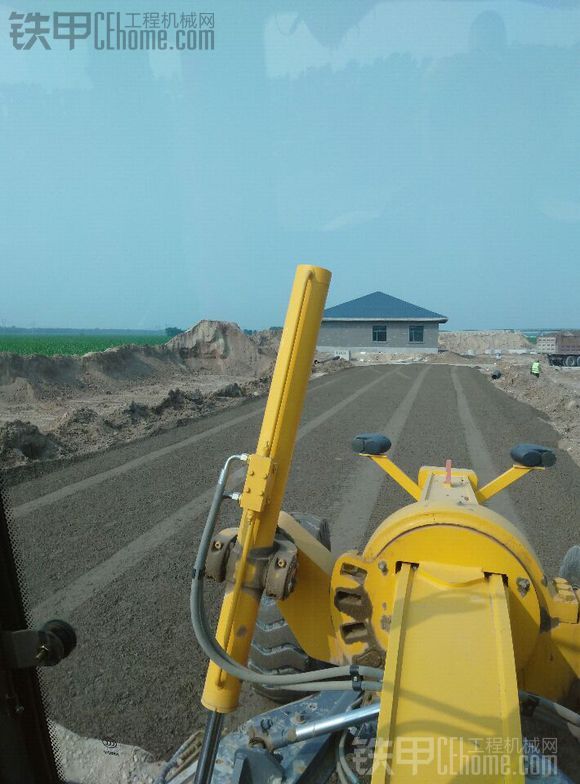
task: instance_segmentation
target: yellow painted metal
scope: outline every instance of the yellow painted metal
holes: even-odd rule
[[[450,485],[445,482],[445,469],[423,467],[419,473],[420,500],[397,511],[377,527],[362,553],[346,552],[336,559],[331,577],[328,604],[335,636],[317,613],[317,623],[308,623],[305,619],[310,610],[309,593],[298,573],[299,599],[297,594],[278,604],[306,652],[314,657],[337,663],[360,661],[371,645],[379,654],[387,650],[391,640],[393,608],[398,564],[432,562],[457,568],[474,568],[485,574],[503,574],[506,584],[515,661],[520,687],[562,701],[576,678],[580,678],[580,633],[578,592],[574,592],[564,579],[548,580],[523,532],[506,519],[477,501],[477,476],[470,470],[453,468]],[[336,606],[334,597],[343,590],[363,593],[371,609],[368,618],[363,619],[366,626],[366,639],[345,634],[356,619]],[[327,592],[327,573],[322,569],[311,576],[317,603]],[[301,558],[319,545],[298,539]]]
[[[477,496],[479,503],[484,503],[510,485],[520,479],[531,471],[546,470],[542,467],[527,467],[515,464],[503,473],[488,483],[477,491]]]
[[[508,586],[511,617],[516,659],[518,670],[523,670],[538,639],[541,619],[541,611],[537,592],[531,589],[523,593],[518,590],[519,578],[529,579],[528,573],[517,558],[495,538],[480,533],[477,529],[448,522],[446,514],[440,512],[415,518],[417,525],[387,541],[387,535],[383,540],[384,544],[372,558],[367,558],[367,550],[360,557],[348,552],[337,559],[332,579],[332,594],[341,587],[356,588],[357,581],[344,573],[344,564],[350,564],[365,570],[364,590],[369,597],[372,608],[370,623],[372,634],[382,650],[387,650],[390,640],[389,627],[391,623],[398,564],[404,562],[418,563],[433,562],[458,568],[474,568],[481,572],[505,574]],[[331,610],[339,642],[348,661],[364,652],[364,646],[359,643],[348,644],[341,633],[342,626],[353,620],[331,604]]]
[[[331,275],[326,269],[301,264],[297,269],[255,457],[250,460],[249,466],[262,471],[248,478],[245,487],[252,492],[241,495],[243,511],[238,537],[242,547],[242,556],[237,566],[235,584],[226,589],[217,628],[217,639],[233,658],[242,663],[247,663],[249,646],[253,634],[260,598],[259,592],[243,589],[247,555],[250,549],[272,545],[291,462],[297,430],[309,379],[321,320]],[[210,662],[201,703],[207,708],[224,713],[234,710],[238,703],[240,682]],[[248,500],[257,496],[258,502]]]
[[[270,457],[257,454],[252,454],[249,459],[245,482],[240,501],[240,506],[247,511],[262,512],[266,506],[270,497],[272,486],[276,472],[276,466]]]
[[[547,579],[525,535],[505,518],[478,503],[476,495],[477,477],[467,470],[453,469],[451,487],[443,481],[445,469],[422,469],[419,475],[422,492],[421,500],[397,511],[376,529],[361,555],[350,552],[338,557],[332,576],[331,595],[342,589],[354,590],[361,583],[372,607],[368,633],[381,651],[387,649],[394,591],[394,577],[397,563],[435,561],[445,564],[477,567],[486,572],[505,574],[509,596],[510,612],[518,675],[522,686],[553,699],[563,699],[575,678],[580,677],[580,631],[577,594],[562,580],[551,581]],[[365,643],[345,640],[341,629],[353,619],[330,604],[339,645],[347,662],[365,653]]]
[[[418,484],[422,490],[427,481],[433,476],[445,476],[447,472],[445,467],[431,466],[424,466],[420,468],[418,476]],[[463,477],[467,479],[472,486],[473,490],[477,490],[478,484],[478,478],[475,472],[471,469],[459,468],[452,468],[451,470],[452,484],[455,479]]]
[[[470,469],[451,469],[451,476],[456,479],[462,476],[468,479],[476,493],[478,503],[483,504],[507,487],[520,479],[531,471],[545,469],[541,467],[527,467],[516,464],[478,490],[478,476]],[[380,467],[417,501],[421,496],[421,492],[426,481],[433,476],[446,474],[446,468],[425,466],[420,469],[417,484],[413,480],[385,455],[362,455],[368,457]]]
[[[521,688],[559,702],[565,701],[573,684],[580,678],[580,626],[578,620],[573,623],[558,622],[557,616],[550,623],[550,628],[540,634],[528,662],[519,679]]]
[[[488,784],[502,782],[520,784],[524,781],[521,762],[521,733],[518,696],[506,590],[501,575],[485,575],[480,569],[445,565],[426,561],[416,567],[404,562],[397,573],[389,645],[387,652],[371,784],[398,783],[429,784],[472,780]]]
[[[385,455],[368,455],[371,459],[385,471],[389,475],[407,492],[416,500],[420,497],[421,493],[420,487],[394,463]]]
[[[476,488],[477,484],[477,477],[472,472],[461,469],[451,471],[451,481],[447,483],[445,470],[435,469],[426,473],[423,467],[419,474],[421,490],[420,500],[425,503],[431,503],[454,505],[477,504]]]
[[[288,598],[278,603],[279,608],[292,629],[300,645],[312,658],[338,664],[342,659],[336,638],[329,609],[330,597],[330,583],[335,557],[315,538],[288,514],[281,512],[278,526],[290,536],[298,548],[298,566],[296,586]]]

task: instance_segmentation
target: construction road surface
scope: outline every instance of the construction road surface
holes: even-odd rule
[[[205,719],[198,703],[207,664],[193,637],[189,617],[190,576],[198,541],[219,471],[228,454],[254,451],[265,401],[261,398],[177,429],[87,459],[14,487],[8,492],[15,533],[18,540],[32,618],[41,622],[57,616],[69,621],[77,630],[78,648],[56,668],[41,671],[52,717],[78,734],[139,745],[160,756],[174,750]],[[359,547],[382,519],[411,499],[374,464],[350,452],[350,440],[358,432],[381,431],[392,439],[394,460],[415,478],[420,465],[442,464],[449,457],[455,466],[472,467],[484,482],[510,465],[509,449],[518,442],[534,442],[557,448],[558,435],[537,411],[499,391],[476,368],[421,365],[363,366],[312,380],[297,441],[284,509],[321,515],[330,519],[334,551]],[[525,530],[548,574],[555,575],[564,552],[580,540],[580,470],[567,454],[559,451],[555,468],[532,474],[490,504]],[[263,709],[268,703],[244,687],[241,718]],[[214,619],[220,604],[221,589],[208,584],[207,606]],[[235,503],[227,502],[223,523],[234,525],[240,516]]]

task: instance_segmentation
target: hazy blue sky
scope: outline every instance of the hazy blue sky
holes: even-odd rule
[[[296,263],[317,263],[334,271],[329,305],[379,289],[448,315],[450,328],[580,325],[580,5],[576,0],[510,1],[257,0],[206,2],[79,4],[73,10],[215,12],[215,51],[96,51],[88,40],[69,51],[67,42],[50,40],[54,49],[15,50],[9,36],[11,11],[61,10],[61,3],[17,3],[0,7],[0,325],[151,328],[174,324],[185,327],[204,317],[230,319],[253,329],[281,323]]]

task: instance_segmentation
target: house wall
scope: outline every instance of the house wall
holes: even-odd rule
[[[424,323],[411,321],[405,322],[387,322],[378,320],[373,322],[339,321],[322,322],[317,343],[317,347],[319,351],[332,353],[339,350],[386,352],[436,352],[438,348],[438,342],[439,324],[431,322]],[[409,326],[420,323],[424,328],[424,343],[409,343]],[[386,324],[387,328],[387,342],[372,342],[373,325]]]

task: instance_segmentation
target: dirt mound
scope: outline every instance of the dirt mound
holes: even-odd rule
[[[251,339],[260,347],[271,351],[278,352],[282,334],[282,328],[269,328],[271,329],[261,330],[256,332],[251,335]]]
[[[227,408],[238,404],[245,399],[256,397],[267,392],[270,380],[269,375],[246,382],[232,382],[217,386],[204,393],[199,389],[185,390],[176,387],[154,402],[145,403],[137,400],[106,413],[100,413],[89,406],[83,406],[67,412],[53,429],[43,432],[38,426],[17,420],[0,427],[0,461],[3,469],[27,465],[40,461],[48,461],[85,454],[106,449],[193,421],[214,411]]]
[[[568,451],[576,462],[580,463],[580,379],[577,378],[575,369],[569,374],[564,370],[554,367],[545,367],[542,371],[540,379],[534,378],[529,371],[529,365],[517,365],[503,361],[497,364],[502,376],[492,382],[517,399],[528,403],[546,414],[553,425],[563,437],[560,447]]]
[[[442,364],[473,364],[474,361],[472,357],[459,354],[453,351],[445,350],[441,350],[437,353],[425,355],[424,361],[429,363]]]
[[[485,354],[501,352],[532,350],[533,346],[522,333],[518,332],[495,330],[484,331],[440,332],[439,343],[441,347],[459,354]]]
[[[371,350],[363,351],[351,351],[351,360],[358,364],[398,364],[410,362],[422,361],[425,355],[415,353],[393,352],[375,352]],[[342,360],[347,362],[349,360]]]
[[[0,462],[3,466],[23,464],[30,461],[58,459],[66,454],[66,450],[57,438],[52,434],[46,434],[30,423],[16,420],[0,427]]]
[[[52,399],[57,395],[70,396],[86,390],[111,391],[138,381],[145,381],[177,374],[186,374],[190,372],[177,355],[164,347],[127,345],[108,349],[102,352],[94,352],[83,355],[62,356],[22,355],[5,352],[0,352],[0,398],[9,402],[25,402],[34,399]]]
[[[48,437],[57,439],[59,443],[66,444],[68,454],[77,454],[109,447],[115,442],[115,428],[103,417],[91,408],[83,407],[72,411],[64,416],[61,422],[56,429],[48,432]]]
[[[178,356],[164,346],[131,345],[110,348],[101,352],[93,352],[86,354],[79,358],[79,369],[83,380],[87,383],[102,381],[114,381],[124,383],[128,381],[141,381],[165,375],[169,372],[176,372],[186,373],[187,369],[180,361]]]
[[[196,408],[202,405],[204,401],[204,397],[200,390],[197,389],[190,392],[177,388],[169,390],[166,397],[162,399],[160,403],[151,409],[154,413],[159,415],[168,410],[178,411],[187,408]],[[137,406],[134,402],[132,405]]]
[[[274,347],[279,332],[270,329],[255,341],[231,323],[204,321],[162,346],[124,346],[80,356],[62,357],[23,356],[0,353],[0,416],[8,423],[0,429],[1,468],[27,467],[36,462],[76,458],[81,455],[109,448],[190,422],[213,411],[229,407],[267,392],[276,356]],[[317,375],[351,367],[350,363],[325,357],[326,361],[314,364],[313,370]]]
[[[188,378],[197,373],[258,378],[269,373],[277,355],[272,345],[260,345],[242,332],[236,324],[202,321],[193,328],[171,340],[164,346],[130,345],[114,347],[101,352],[93,352],[80,356],[63,356],[21,355],[5,352],[0,352],[0,403],[15,404],[75,397],[85,392],[107,394],[132,387],[136,383],[173,382]]]
[[[179,424],[209,413],[216,406],[211,395],[203,395],[199,390],[185,391],[178,389],[172,389],[154,406],[133,400],[127,405],[105,415],[87,407],[77,409],[66,415],[55,430],[48,433],[48,437],[66,445],[69,454],[79,454],[108,448],[117,443],[129,441]]]
[[[36,396],[41,395],[44,387],[48,385],[55,385],[80,388],[83,384],[80,369],[80,357],[74,356],[62,356],[22,355],[0,351],[0,389],[10,388],[17,396],[20,391],[26,397],[32,395]]]
[[[201,370],[240,376],[256,377],[271,371],[275,358],[275,352],[270,346],[262,346],[242,331],[237,324],[228,322],[203,320],[188,330],[172,338],[166,345],[167,349],[178,353],[184,363],[193,370]]]

